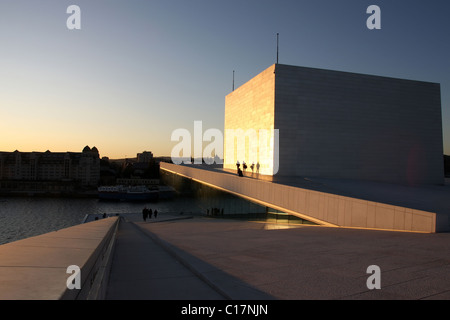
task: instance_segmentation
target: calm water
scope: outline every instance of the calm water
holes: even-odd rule
[[[201,205],[195,199],[187,198],[180,198],[152,203],[105,202],[94,199],[70,199],[48,198],[36,198],[0,197],[0,244],[4,244],[10,242],[50,232],[72,226],[82,223],[84,217],[88,214],[101,214],[105,213],[110,214],[140,213],[144,206],[158,210],[160,216],[167,213],[202,213]]]

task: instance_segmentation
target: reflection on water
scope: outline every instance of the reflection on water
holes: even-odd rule
[[[159,212],[158,217],[166,213],[171,215],[180,213],[206,216],[220,218],[238,219],[265,222],[269,228],[278,228],[292,227],[312,223],[295,216],[245,200],[239,197],[196,183],[182,181],[188,191],[184,196],[180,196],[170,200],[161,200],[157,202],[107,202],[96,199],[41,198],[35,197],[0,197],[0,244],[6,243],[81,224],[87,215],[102,214],[112,215],[121,214],[139,214],[145,206]]]
[[[166,213],[179,213],[181,212],[193,214],[200,213],[197,201],[191,198],[178,198],[175,200],[167,200],[149,203],[141,202],[137,203],[127,202],[106,202],[95,199],[79,199],[20,197],[0,197],[0,244],[4,244],[10,242],[73,226],[81,223],[87,214],[101,214],[140,213],[145,205],[146,206],[153,209],[157,209],[160,215]]]

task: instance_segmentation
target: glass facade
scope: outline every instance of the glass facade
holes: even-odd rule
[[[314,225],[315,223],[308,221],[294,215],[271,208],[248,200],[235,195],[209,186],[185,177],[162,170],[160,174],[162,184],[169,185],[175,188],[179,194],[179,197],[187,197],[194,198],[203,215],[216,218],[227,219],[238,219],[256,221],[262,221],[277,224],[305,224]]]

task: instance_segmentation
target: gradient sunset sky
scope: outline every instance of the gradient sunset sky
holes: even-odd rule
[[[85,145],[96,146],[102,156],[113,158],[132,157],[145,150],[152,151],[157,156],[169,156],[177,142],[171,142],[171,132],[182,127],[193,131],[194,121],[203,120],[203,129],[216,128],[223,130],[225,96],[232,90],[232,76],[235,69],[235,88],[247,81],[276,62],[276,33],[280,34],[280,63],[441,83],[444,140],[444,153],[450,153],[450,2],[445,0],[421,1],[393,1],[329,0],[325,1],[225,0],[70,0],[38,1],[0,0],[0,151],[81,151]],[[381,8],[381,30],[370,30],[366,27],[367,7],[373,4]],[[66,8],[73,4],[81,7],[81,30],[68,30]]]

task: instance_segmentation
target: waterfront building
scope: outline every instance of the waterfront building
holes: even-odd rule
[[[225,101],[224,168],[236,170],[236,163],[259,164],[261,168],[260,172],[269,175],[366,180],[405,184],[444,184],[443,159],[443,145],[440,84],[434,83],[303,67],[275,64],[227,95]],[[268,141],[261,141],[260,130],[271,131],[278,130],[278,137],[274,136]]]
[[[450,228],[450,215],[449,186],[444,184],[442,123],[440,85],[435,83],[294,66],[275,64],[227,95],[225,99],[224,148],[224,166],[220,169],[205,165],[178,165],[160,162],[163,181],[181,190],[185,188],[200,199],[204,205],[204,211],[225,216],[240,214],[298,223],[304,221],[327,226],[415,232],[448,232]],[[207,188],[212,188],[235,196],[216,200]],[[250,202],[237,201],[236,197]]]
[[[11,181],[15,182],[19,181],[36,182],[72,182],[82,186],[97,186],[100,176],[100,161],[98,149],[96,147],[90,148],[87,146],[80,152],[51,152],[48,150],[45,152],[22,152],[18,151],[10,152],[0,152],[0,181]]]

